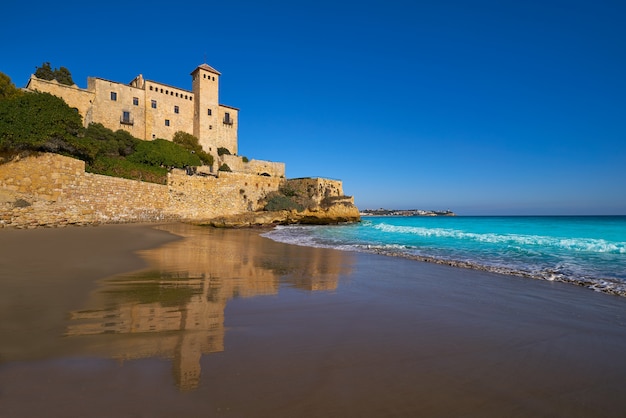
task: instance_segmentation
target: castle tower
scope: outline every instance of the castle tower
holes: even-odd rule
[[[198,138],[200,143],[205,150],[215,155],[217,154],[218,141],[219,105],[219,78],[221,74],[217,70],[206,64],[202,64],[191,73],[192,77],[192,91],[194,95],[194,109],[193,134]]]

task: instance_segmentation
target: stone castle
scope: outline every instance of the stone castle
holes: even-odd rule
[[[219,218],[221,224],[228,225],[307,221],[312,222],[354,221],[360,219],[352,197],[343,196],[342,181],[314,178],[285,180],[285,164],[238,157],[238,108],[219,104],[219,72],[205,63],[193,70],[191,91],[144,79],[140,74],[127,85],[89,76],[87,89],[65,85],[31,76],[25,90],[46,92],[62,98],[83,117],[84,124],[99,123],[112,130],[124,129],[137,138],[148,140],[159,138],[171,140],[175,132],[182,131],[196,136],[204,149],[215,157],[218,165],[227,164],[232,172],[213,172],[212,168],[200,167],[196,176],[181,170],[172,170],[168,175],[167,186],[86,173],[84,162],[59,155],[42,155],[0,164],[0,227],[25,227],[67,224],[87,224],[119,222],[142,222],[168,219],[200,222]],[[305,194],[316,205],[299,214],[261,214],[267,195],[286,185]],[[226,148],[231,154],[218,155],[217,148]],[[225,218],[248,215],[240,221]]]
[[[55,80],[41,80],[32,74],[26,86],[26,90],[47,92],[62,98],[69,106],[78,110],[86,126],[93,122],[100,123],[112,130],[124,129],[137,138],[147,140],[159,138],[171,140],[175,132],[182,131],[196,136],[205,150],[215,155],[218,147],[227,148],[233,154],[238,154],[238,108],[219,104],[219,72],[207,64],[201,64],[192,73],[192,87],[191,91],[144,79],[141,74],[126,84],[89,76],[87,89],[60,84]]]

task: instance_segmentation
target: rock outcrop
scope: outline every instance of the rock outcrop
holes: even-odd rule
[[[360,221],[359,209],[354,205],[352,197],[345,196],[341,199],[336,199],[327,207],[321,207],[299,211],[294,210],[249,212],[235,215],[221,216],[193,223],[202,225],[225,228],[258,227],[264,227],[278,225],[301,224],[324,225],[354,222]]]

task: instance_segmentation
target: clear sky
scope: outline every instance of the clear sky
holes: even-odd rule
[[[127,83],[140,73],[148,79],[191,90],[190,72],[204,61],[221,72],[220,102],[240,108],[239,149],[241,156],[286,162],[287,177],[323,176],[343,180],[345,194],[354,195],[358,208],[449,209],[463,215],[486,214],[626,214],[626,0],[526,0],[522,1],[446,0],[387,0],[247,1],[144,2],[109,0],[105,2],[66,1],[61,3],[7,0],[2,5],[0,68],[20,88],[40,64],[49,60],[53,68],[67,66],[79,87],[85,87],[89,75]]]

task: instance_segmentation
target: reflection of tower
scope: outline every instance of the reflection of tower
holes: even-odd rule
[[[173,371],[178,387],[182,390],[195,389],[199,383],[201,371],[200,359],[203,353],[223,351],[224,321],[224,311],[226,300],[213,301],[211,280],[204,278],[203,283],[203,291],[201,295],[196,295],[183,309],[179,328],[184,331],[180,336],[174,354]]]
[[[173,365],[173,373],[178,387],[182,390],[188,390],[196,388],[199,384],[201,371],[200,361],[202,353],[201,346],[201,342],[202,336],[197,333],[189,333],[185,332],[180,335],[178,343],[175,350]],[[187,316],[186,312],[183,311],[182,322],[185,322]]]

